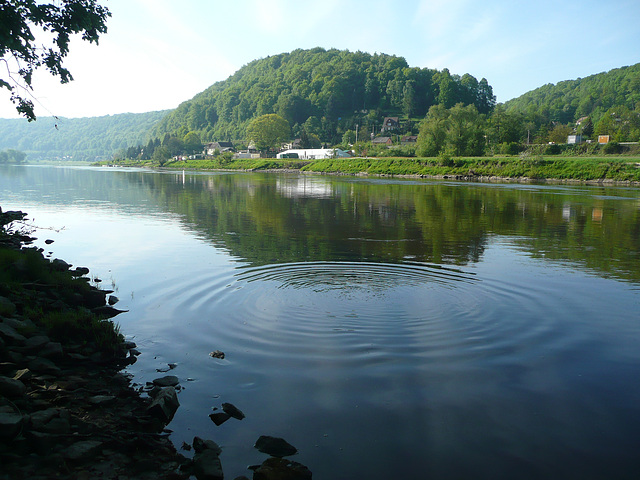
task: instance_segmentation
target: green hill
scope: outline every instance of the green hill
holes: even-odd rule
[[[405,59],[397,56],[317,48],[309,50],[297,50],[253,61],[225,80],[211,86],[167,115],[153,130],[153,136],[163,138],[167,133],[182,138],[189,132],[196,132],[203,142],[218,140],[243,140],[246,126],[252,118],[265,114],[276,113],[289,120],[294,138],[304,129],[307,133],[317,135],[323,142],[338,143],[344,131],[365,126],[370,131],[379,130],[385,116],[422,119],[431,105],[443,104],[448,108],[459,102],[476,105],[481,113],[489,112],[495,101],[491,87],[484,78],[479,81],[470,74],[460,76],[451,74],[447,69],[440,71],[424,68],[409,67]]]
[[[574,80],[563,81],[555,85],[551,84],[544,85],[517,98],[507,101],[504,105],[507,112],[523,114],[537,123],[545,122],[549,123],[553,122],[563,124],[574,123],[580,118],[589,116],[595,126],[607,114],[613,113],[619,117],[624,112],[636,111],[640,112],[640,63]]]
[[[71,118],[40,117],[34,122],[29,122],[25,119],[0,119],[0,150],[13,149],[27,153],[27,161],[50,160],[94,161],[112,157],[114,153],[131,145],[144,144],[147,140],[151,129],[166,115],[168,111],[157,111],[139,114],[128,113],[108,116],[84,118]]]

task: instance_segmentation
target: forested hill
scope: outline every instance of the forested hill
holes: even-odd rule
[[[0,119],[0,150],[13,149],[26,152],[28,161],[47,160],[58,160],[93,161],[112,157],[114,153],[131,145],[143,144],[147,142],[149,133],[168,111],[156,111],[147,113],[135,114],[130,113],[107,116],[84,118],[66,118],[40,117],[34,122],[29,122],[25,119]]]
[[[182,138],[189,132],[197,132],[203,141],[244,139],[246,125],[250,119],[264,114],[277,113],[289,121],[294,139],[302,129],[319,136],[323,142],[336,143],[340,141],[341,132],[353,128],[357,124],[379,130],[384,116],[395,116],[421,120],[432,105],[441,104],[448,108],[459,102],[476,105],[481,114],[490,111],[496,100],[486,79],[478,80],[470,74],[456,75],[445,69],[441,71],[425,68],[410,67],[404,58],[391,55],[314,48],[310,50],[297,50],[253,61],[225,80],[217,83],[179,106],[159,123],[153,133],[153,137],[162,138],[168,133]]]
[[[536,123],[553,122],[564,124],[572,123],[583,117],[590,116],[594,125],[602,119],[607,112],[614,113],[619,118],[628,112],[640,107],[640,63],[574,80],[563,81],[556,84],[548,84],[526,93],[519,97],[506,102],[505,107],[507,112],[523,114],[532,119],[536,119]]]

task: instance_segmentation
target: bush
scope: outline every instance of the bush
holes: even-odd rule
[[[618,154],[622,153],[622,147],[619,143],[615,142],[610,142],[603,146],[603,153],[606,154]]]

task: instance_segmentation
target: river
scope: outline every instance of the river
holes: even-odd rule
[[[636,478],[640,465],[640,189],[618,187],[494,184],[379,178],[361,178],[279,174],[158,172],[120,168],[0,166],[0,207],[25,211],[33,221],[37,245],[76,266],[87,266],[103,288],[114,289],[125,312],[115,319],[143,353],[129,369],[140,386],[162,375],[170,362],[181,381],[180,408],[169,427],[176,447],[198,436],[214,440],[224,448],[221,458],[226,477],[251,474],[245,468],[266,458],[252,446],[260,435],[281,436],[300,450],[293,459],[309,467],[316,479],[511,478]],[[207,416],[228,401],[247,415],[216,426]],[[214,349],[226,352],[224,360],[208,356]]]

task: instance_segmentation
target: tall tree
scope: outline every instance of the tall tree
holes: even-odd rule
[[[290,131],[290,126],[288,121],[282,117],[276,114],[266,114],[252,120],[247,127],[247,135],[249,140],[253,141],[257,149],[264,151],[277,148],[283,142],[289,139]]]
[[[34,71],[43,66],[55,77],[59,77],[61,83],[67,83],[73,79],[71,72],[62,64],[68,53],[70,39],[73,34],[81,34],[83,40],[98,44],[99,35],[107,32],[106,19],[111,15],[108,9],[98,4],[96,0],[61,0],[50,3],[42,3],[35,0],[1,0],[0,5],[0,61],[6,68],[7,73],[0,76],[0,87],[11,91],[11,100],[16,106],[16,110],[30,121],[36,120],[33,101],[27,97],[32,95],[32,79]],[[43,36],[50,39],[48,45],[42,45],[39,40],[36,44],[33,30],[51,33]]]

